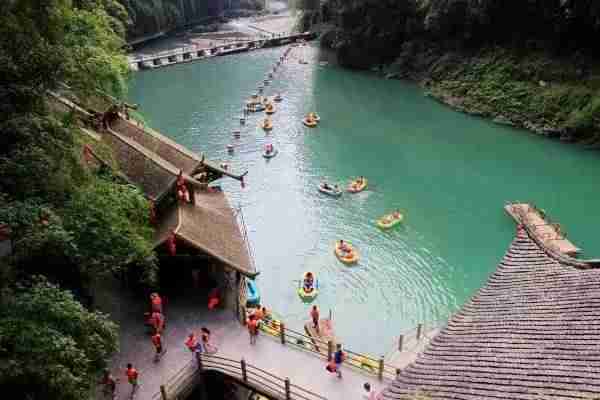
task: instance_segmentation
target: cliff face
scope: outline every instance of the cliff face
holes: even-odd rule
[[[500,122],[525,127],[544,134],[560,136],[564,140],[587,140],[594,143],[600,142],[600,62],[597,58],[600,51],[600,1],[588,0],[327,0],[322,13],[335,28],[324,36],[323,44],[336,49],[340,64],[348,67],[366,69],[379,66],[389,78],[412,78],[421,82],[434,97],[462,111],[493,118]]]
[[[133,38],[166,30],[171,29],[177,26],[195,21],[205,17],[218,16],[222,14],[225,10],[234,9],[245,9],[258,10],[262,8],[264,4],[264,0],[150,0],[118,0],[128,10],[130,21],[128,28],[128,37]]]

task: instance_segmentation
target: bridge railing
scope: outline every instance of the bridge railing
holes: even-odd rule
[[[243,359],[237,360],[205,353],[198,353],[196,360],[191,361],[160,387],[160,392],[153,395],[153,400],[172,400],[185,398],[195,391],[200,392],[200,399],[206,398],[206,390],[203,373],[207,371],[217,371],[235,379],[239,382],[250,387],[258,392],[283,400],[327,400],[323,396],[291,383],[290,379],[281,377],[248,363]]]
[[[314,354],[330,362],[335,351],[335,343],[331,341],[326,341],[319,338],[308,335],[287,327],[284,323],[273,320],[261,323],[261,331],[271,336],[279,339],[283,345],[289,345]],[[392,365],[386,364],[383,356],[379,358],[363,353],[355,352],[349,349],[343,348],[346,357],[344,361],[344,365],[353,367],[366,373],[377,376],[381,380],[384,378],[394,379],[398,371]]]

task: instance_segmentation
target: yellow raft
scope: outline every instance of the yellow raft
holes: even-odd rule
[[[352,181],[349,185],[347,189],[348,192],[353,193],[357,193],[361,192],[366,189],[368,184],[368,180],[365,178],[364,177],[362,183],[361,183],[357,180]]]
[[[384,229],[389,229],[397,225],[403,221],[403,215],[401,214],[400,213],[398,217],[395,217],[393,213],[384,216],[379,219],[378,219],[376,223],[379,228]]]
[[[346,264],[352,264],[357,263],[359,259],[359,255],[356,249],[349,243],[345,242],[346,246],[351,250],[347,253],[342,251],[340,245],[340,241],[337,241],[334,252],[338,259],[342,262]]]
[[[267,119],[266,119],[262,122],[261,126],[263,130],[268,131],[273,129],[273,124],[271,120]]]

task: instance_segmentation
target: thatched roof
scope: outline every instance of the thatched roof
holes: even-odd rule
[[[246,238],[241,234],[237,219],[226,198],[222,192],[212,193],[201,192],[196,194],[196,205],[188,204],[179,204],[170,211],[162,220],[160,225],[155,234],[155,246],[159,246],[166,241],[171,232],[175,233],[176,237],[191,246],[217,259],[226,265],[248,276],[255,276],[256,272],[250,256]]]
[[[240,180],[245,174],[235,174],[227,170],[222,169],[220,166],[199,156],[165,136],[147,127],[142,127],[131,121],[120,118],[112,123],[111,127],[122,135],[137,142],[143,146],[186,173],[191,175],[202,166],[212,170],[217,173],[231,177]]]
[[[139,144],[139,143],[130,139],[111,129],[110,129],[103,134],[103,139],[112,149],[121,170],[132,182],[139,186],[146,196],[151,200],[155,201],[169,191],[176,181],[179,170],[171,164]],[[195,181],[191,177],[184,175],[187,181]]]
[[[600,396],[600,270],[578,268],[576,264],[559,260],[542,250],[525,230],[521,230],[509,248],[498,268],[482,289],[449,320],[447,326],[435,337],[416,361],[403,370],[392,384],[382,393],[383,399],[392,400],[405,398],[419,391],[434,399],[521,399],[526,400],[591,398]]]

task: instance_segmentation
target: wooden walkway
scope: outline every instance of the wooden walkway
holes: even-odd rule
[[[136,395],[136,400],[146,400],[159,399],[160,386],[169,383],[173,377],[189,366],[192,356],[183,343],[190,331],[199,332],[200,327],[205,326],[211,330],[213,343],[218,346],[217,356],[239,361],[244,358],[246,362],[282,379],[288,378],[292,385],[310,391],[330,400],[346,400],[361,397],[363,383],[368,382],[378,391],[392,380],[386,379],[379,381],[375,375],[347,366],[343,366],[343,376],[341,380],[325,370],[326,358],[318,356],[312,352],[290,344],[282,345],[279,339],[260,332],[256,345],[250,345],[246,328],[241,326],[232,312],[223,310],[210,313],[206,308],[206,300],[193,293],[184,293],[178,298],[171,301],[166,309],[167,327],[163,336],[166,352],[160,362],[153,363],[153,350],[149,334],[145,331],[141,318],[146,306],[134,295],[120,290],[119,285],[109,282],[106,286],[105,292],[98,294],[100,310],[110,314],[111,318],[120,324],[120,351],[111,361],[111,371],[121,380],[118,386],[118,400],[127,400],[130,392],[130,388],[124,376],[125,365],[130,362],[140,371],[140,386]],[[109,292],[121,292],[117,297]]]
[[[523,224],[529,232],[533,233],[546,247],[567,255],[573,257],[577,256],[582,250],[566,239],[558,224],[554,224],[548,221],[543,211],[532,205],[525,203],[510,203],[505,206],[505,211],[519,224]]]

